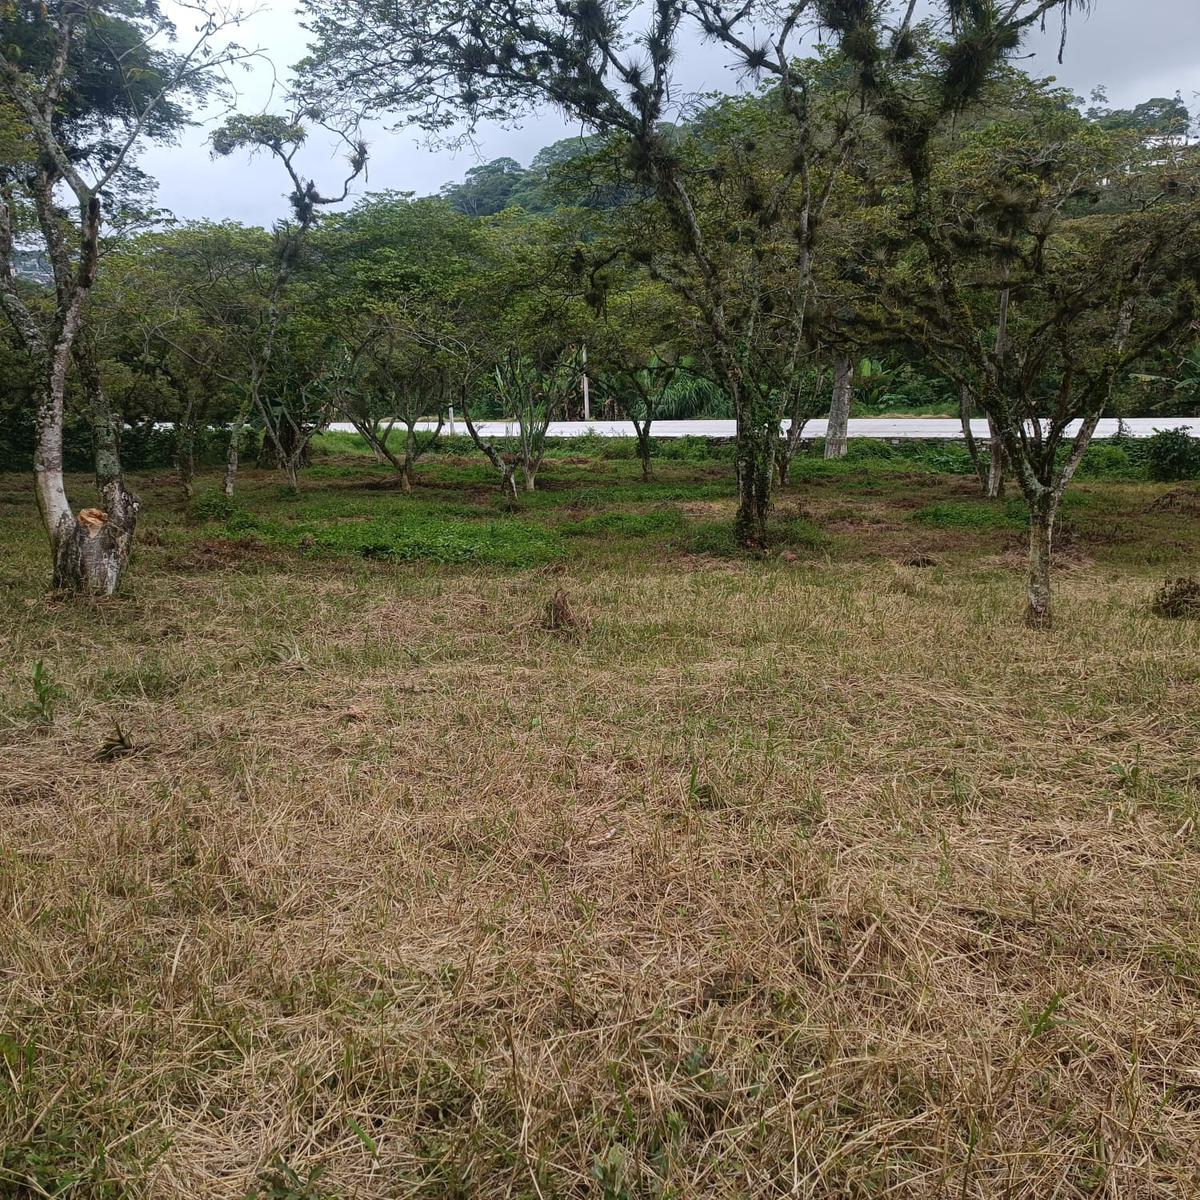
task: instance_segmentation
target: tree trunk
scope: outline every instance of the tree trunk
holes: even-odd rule
[[[990,458],[986,481],[986,496],[991,499],[999,499],[1004,497],[1006,455],[1001,437],[989,418],[989,452]]]
[[[105,507],[83,509],[76,517],[67,506],[50,530],[53,559],[53,587],[63,591],[82,595],[109,596],[116,592],[129,560],[140,502],[124,485],[120,461],[119,422],[103,390],[91,341],[82,335],[73,347],[80,380],[91,409],[96,486]],[[61,486],[61,423],[57,432],[56,458]]]
[[[959,399],[959,416],[965,444],[980,485],[986,496],[988,489],[988,473],[980,455],[979,448],[971,427],[971,422],[974,405],[974,398],[969,388],[964,385],[960,388]]]
[[[523,481],[523,489],[528,493],[535,492],[536,470],[532,471],[527,467],[522,471]]]
[[[1030,507],[1030,536],[1028,570],[1026,625],[1035,629],[1050,629],[1052,622],[1051,565],[1052,537],[1055,515],[1055,507],[1052,501],[1040,500]]]
[[[226,465],[223,483],[224,496],[233,498],[239,465],[240,441],[246,426],[252,401],[248,397],[240,407],[231,426],[226,458]]]
[[[848,424],[852,392],[853,368],[848,355],[838,354],[835,359],[834,383],[823,456],[827,459],[845,458],[848,446]]]
[[[651,447],[648,426],[643,427],[635,424],[638,441],[639,456],[641,463],[643,483],[652,479],[651,456]]]
[[[194,490],[195,462],[194,445],[194,432],[189,418],[185,417],[177,424],[176,435],[176,468],[185,503],[192,498]]]
[[[402,492],[407,495],[411,494],[413,486],[412,477],[412,465],[410,460],[406,458],[402,465],[400,473]]]
[[[308,449],[309,442],[305,432],[296,428],[290,420],[283,418],[273,430],[269,425],[265,432],[259,458],[260,466],[274,466],[285,473],[294,486],[298,469],[310,465]]]
[[[51,538],[54,561],[53,585],[56,589],[76,594],[108,596],[116,592],[129,558],[139,505],[137,498],[118,484],[109,502],[110,511],[92,508],[82,510],[77,518],[68,513],[63,515]]]
[[[775,443],[778,438],[778,429],[744,428],[739,431],[736,455],[739,500],[735,523],[735,540],[740,547],[748,549],[764,549],[767,543],[767,523],[774,470]]]
[[[511,466],[506,465],[502,472],[501,483],[501,494],[507,498],[509,503],[515,505],[517,499],[515,464]]]

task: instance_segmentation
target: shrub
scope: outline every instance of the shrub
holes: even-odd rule
[[[729,519],[699,523],[693,527],[688,538],[687,547],[691,553],[723,557],[735,556],[740,552],[734,537],[733,524]]]
[[[864,438],[851,440],[848,445],[844,461],[850,462],[861,461],[892,460],[903,457],[888,442],[878,439],[869,439]]]
[[[1158,430],[1147,442],[1146,455],[1149,478],[1161,482],[1169,482],[1200,477],[1200,438],[1192,437],[1187,426],[1176,429]]]
[[[200,521],[231,520],[237,508],[234,499],[219,491],[207,491],[194,496],[189,505],[189,514]]]
[[[1131,479],[1140,477],[1143,472],[1141,467],[1134,462],[1125,446],[1108,443],[1091,445],[1080,464],[1079,473],[1080,478],[1116,479]]]

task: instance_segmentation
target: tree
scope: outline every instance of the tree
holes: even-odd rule
[[[455,365],[453,355],[439,342],[433,321],[393,309],[376,311],[362,330],[360,343],[353,351],[348,381],[339,390],[337,406],[380,460],[388,461],[399,473],[403,492],[411,493],[415,462],[435,445],[442,431],[451,390],[451,372]],[[399,457],[388,443],[397,422],[404,427],[403,449]],[[418,425],[432,414],[436,419],[435,429],[422,435]]]
[[[617,407],[634,426],[644,481],[652,478],[651,443],[653,421],[660,415],[665,396],[682,365],[681,327],[685,324],[677,299],[668,288],[637,273],[622,286],[609,288],[604,298],[603,317],[589,338],[589,361],[601,391],[615,401]]]
[[[564,6],[540,1],[514,6],[485,1],[359,6],[351,11],[326,0],[312,0],[309,7],[319,44],[306,66],[308,78],[327,95],[338,89],[360,98],[369,112],[399,108],[431,128],[444,128],[459,112],[471,119],[549,100],[619,144],[628,176],[655,206],[656,242],[646,247],[647,266],[702,315],[714,368],[732,400],[738,427],[738,540],[749,547],[764,544],[783,400],[780,377],[801,353],[817,226],[836,170],[859,117],[849,103],[823,120],[812,120],[806,79],[796,73],[794,51],[801,35],[800,19],[817,9],[805,2],[780,19],[766,52],[737,42],[752,24],[749,8],[732,15],[711,4],[660,3],[652,9],[645,33],[636,34],[628,7],[608,2]],[[664,117],[680,26],[688,18],[735,47],[750,68],[772,72],[773,95],[758,106],[730,101],[689,144],[673,134]],[[725,146],[719,179],[697,168],[712,142]],[[778,287],[779,244],[786,245],[792,269],[786,288]],[[759,142],[773,142],[780,153],[760,155]],[[786,122],[771,121],[771,109],[788,116]]]
[[[0,98],[6,106],[5,130],[20,150],[0,167],[0,305],[39,368],[35,413],[37,431],[34,470],[39,507],[52,549],[54,586],[69,592],[108,595],[116,591],[129,557],[140,504],[123,482],[119,448],[119,421],[109,405],[85,333],[89,296],[98,274],[106,204],[121,187],[139,183],[129,164],[140,140],[170,137],[186,117],[183,105],[211,90],[228,66],[248,56],[239,46],[214,51],[214,41],[237,19],[200,6],[194,40],[180,52],[159,48],[175,31],[150,0],[53,0],[49,3],[20,2],[7,8],[0,20]],[[104,506],[74,512],[67,498],[63,469],[63,424],[68,372],[74,358],[90,402],[97,487]],[[54,303],[49,321],[42,321],[16,285],[14,264],[24,199],[31,207],[52,268]],[[73,212],[60,208],[56,197],[61,188],[72,200]]]
[[[227,156],[239,150],[267,153],[282,166],[292,187],[288,197],[293,219],[277,222],[274,228],[274,264],[265,311],[251,363],[245,399],[231,428],[224,486],[225,495],[233,495],[238,464],[238,447],[249,413],[254,410],[262,422],[278,465],[293,489],[297,484],[297,469],[320,422],[326,379],[290,376],[291,392],[281,389],[269,399],[264,390],[279,345],[286,290],[299,265],[308,238],[322,208],[343,202],[368,161],[366,143],[348,137],[348,170],[338,194],[322,195],[313,179],[300,173],[296,158],[308,135],[303,120],[316,112],[308,105],[299,105],[288,115],[233,116],[211,136],[214,155]]]
[[[440,192],[456,211],[472,217],[493,215],[502,211],[527,179],[526,171],[513,158],[503,157],[468,169],[463,183],[445,185]]]
[[[1052,624],[1050,577],[1052,539],[1058,508],[1119,379],[1149,353],[1187,334],[1198,317],[1200,182],[1194,166],[1157,162],[1139,141],[1088,123],[1046,84],[1027,82],[1013,112],[963,134],[955,153],[937,159],[930,151],[934,131],[955,112],[960,66],[935,49],[920,76],[877,78],[892,144],[908,176],[908,210],[903,217],[913,244],[882,283],[881,322],[907,338],[986,411],[997,433],[1029,510],[1030,532],[1026,622],[1042,629]],[[987,15],[975,21],[979,37],[995,35]],[[1100,203],[1118,189],[1128,196],[1118,203]]]
[[[568,400],[579,388],[582,369],[579,353],[571,349],[565,349],[541,362],[513,351],[508,352],[495,367],[492,384],[503,411],[514,420],[516,428],[515,452],[507,471],[501,468],[503,485],[510,494],[515,494],[513,464],[519,467],[524,491],[535,491],[537,474],[544,456],[546,439],[551,422],[562,418]],[[464,398],[463,412],[471,437],[499,469],[499,464],[479,434]]]
[[[135,412],[156,421],[174,423],[176,433],[176,466],[184,500],[192,498],[197,444],[211,423],[227,424],[235,413],[246,369],[244,326],[256,289],[255,272],[269,260],[268,235],[228,223],[217,225],[193,223],[145,233],[119,241],[108,253],[105,272],[96,284],[93,324],[103,368],[114,380],[106,389],[119,400],[127,420]]]

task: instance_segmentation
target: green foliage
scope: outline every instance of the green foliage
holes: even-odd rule
[[[1088,448],[1078,470],[1078,477],[1084,479],[1136,479],[1145,477],[1144,463],[1135,460],[1126,445],[1107,443],[1095,443]]]
[[[1152,480],[1163,482],[1176,481],[1200,477],[1200,439],[1191,435],[1187,427],[1157,431],[1146,443],[1147,472]]]
[[[336,524],[329,526],[297,525],[288,535],[288,539],[322,551],[374,559],[447,563],[482,563],[510,567],[529,567],[552,561],[563,553],[557,533],[515,520],[479,521],[438,519],[429,515]]]
[[[326,1169],[320,1165],[314,1165],[304,1176],[278,1157],[272,1167],[260,1174],[258,1182],[244,1196],[241,1200],[335,1200],[337,1194],[327,1191],[319,1186]]]
[[[696,524],[692,529],[687,540],[687,548],[691,553],[716,557],[734,557],[742,553],[735,539],[732,525],[727,521],[707,521]]]
[[[86,1197],[90,1200],[119,1200],[125,1192],[106,1167],[103,1150],[97,1146],[95,1132],[77,1125],[50,1125],[41,1121],[31,1128],[26,1139],[0,1146],[0,1195],[18,1200],[37,1197]]]
[[[772,525],[770,549],[810,551],[828,545],[830,537],[805,517],[781,515]],[[733,528],[728,522],[709,521],[699,523],[692,527],[686,545],[691,553],[722,557],[740,556],[745,552],[736,542]]]
[[[655,414],[658,419],[671,420],[727,419],[733,416],[732,403],[728,395],[716,382],[705,376],[688,371],[679,371],[667,386],[659,403]]]
[[[232,517],[237,509],[237,503],[233,498],[225,495],[223,491],[213,489],[200,493],[193,497],[188,507],[189,514],[197,520],[210,521],[226,520]]]
[[[27,704],[24,711],[33,720],[44,727],[53,724],[57,703],[65,698],[66,694],[64,690],[55,680],[41,658],[34,663],[31,675],[31,685],[35,698]]]
[[[592,536],[615,536],[629,538],[641,538],[678,532],[684,525],[682,515],[676,510],[670,509],[645,513],[608,513],[566,522],[558,527],[560,533],[569,537]]]

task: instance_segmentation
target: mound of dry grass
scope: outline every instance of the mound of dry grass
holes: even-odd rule
[[[1151,609],[1156,615],[1174,619],[1194,617],[1200,617],[1200,579],[1189,577],[1167,579],[1156,591],[1151,602]]]
[[[1059,580],[1059,630],[1028,639],[1009,575],[946,568],[895,589],[895,565],[648,560],[623,566],[569,564],[552,576],[264,561],[239,570],[144,569],[127,598],[91,609],[23,603],[5,614],[4,704],[15,715],[39,657],[66,693],[49,728],[10,715],[0,751],[0,1055],[0,1194],[154,1198],[331,1197],[1192,1197],[1200,1192],[1200,964],[1197,631],[1144,616],[1142,579],[1082,568]],[[565,638],[542,626],[560,588],[585,638]],[[139,752],[103,760],[97,754],[118,722]]]

